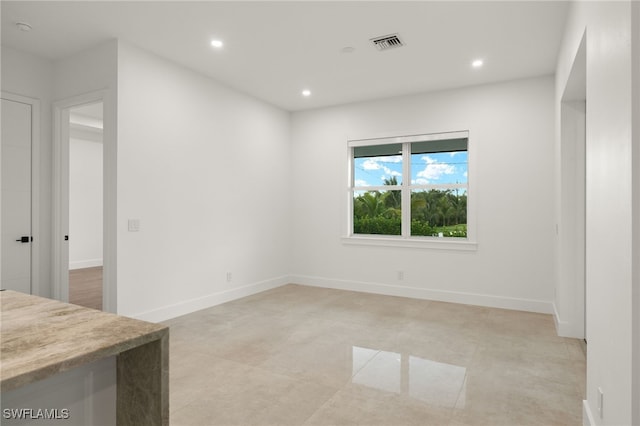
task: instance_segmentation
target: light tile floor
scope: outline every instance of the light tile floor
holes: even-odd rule
[[[580,425],[585,384],[585,357],[578,340],[557,337],[551,315],[547,315],[293,285],[279,288],[167,321],[170,328],[170,403],[172,425],[459,425]]]

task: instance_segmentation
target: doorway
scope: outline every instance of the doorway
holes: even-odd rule
[[[75,303],[110,312],[117,312],[116,277],[116,207],[116,130],[115,125],[116,107],[109,89],[74,97],[54,103],[53,178],[53,254],[52,259],[53,297],[61,301]]]
[[[103,101],[69,108],[69,135],[68,146],[69,182],[68,187],[69,209],[68,258],[69,280],[69,302],[75,304],[95,309],[101,310],[103,305],[102,298],[103,273],[103,114]]]

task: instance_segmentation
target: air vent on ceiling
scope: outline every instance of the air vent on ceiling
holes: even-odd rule
[[[371,39],[371,42],[375,45],[377,49],[381,51],[390,49],[395,48],[401,47],[405,44],[399,38],[398,33],[389,35],[378,37]]]

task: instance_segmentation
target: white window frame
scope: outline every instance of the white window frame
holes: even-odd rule
[[[348,140],[347,146],[348,150],[347,227],[347,235],[341,238],[344,244],[355,245],[398,247],[470,251],[477,250],[475,227],[475,194],[472,189],[473,180],[471,171],[472,165],[471,144],[467,142],[467,164],[468,179],[466,184],[433,184],[421,185],[411,184],[411,144],[415,142],[422,142],[451,139],[466,138],[469,142],[469,131],[457,131],[425,134],[379,138],[356,139]],[[467,238],[456,238],[421,236],[410,236],[411,222],[405,218],[410,217],[411,203],[411,191],[423,189],[438,189],[465,188],[467,192]],[[353,234],[353,202],[355,191],[375,191],[401,190],[402,227],[401,235]],[[354,148],[364,146],[383,145],[402,144],[403,168],[401,185],[395,186],[354,186]]]

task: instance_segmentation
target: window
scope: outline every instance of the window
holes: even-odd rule
[[[468,237],[467,219],[468,213],[468,131],[448,133],[349,141],[350,169],[349,197],[350,201],[350,236],[381,236],[399,239],[466,241]]]

